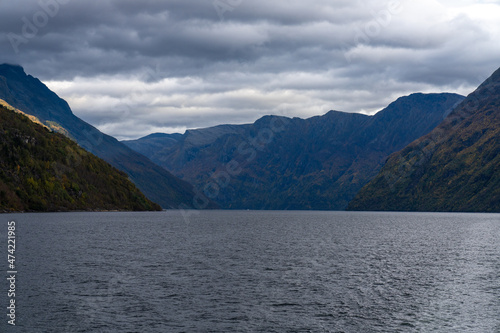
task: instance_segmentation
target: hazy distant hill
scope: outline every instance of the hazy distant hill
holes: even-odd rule
[[[60,98],[37,79],[25,73],[22,67],[4,64],[0,66],[0,97],[12,106],[38,118],[43,124],[72,138],[88,151],[93,153],[128,174],[130,178],[148,198],[166,208],[177,208],[182,204],[191,205],[194,195],[192,185],[178,179],[162,168],[154,164],[147,158],[129,148],[112,137],[102,133],[92,126],[75,116],[66,102]]]
[[[500,212],[500,68],[453,111],[440,126],[427,135],[417,140],[401,151],[392,155],[379,174],[365,187],[360,192],[350,204],[348,209],[355,210],[435,211]]]
[[[156,151],[172,146],[183,136],[177,133],[173,134],[155,133],[142,138],[139,140],[120,141],[130,148],[146,156],[150,156],[154,155]]]
[[[401,149],[417,138],[431,131],[465,97],[454,94],[414,94],[399,99],[374,116],[333,111],[321,116],[306,119],[265,116],[253,124],[241,125],[223,125],[204,129],[187,131],[183,136],[150,136],[139,140],[124,142],[130,147],[142,153],[177,176],[192,183],[224,208],[261,209],[345,209],[348,203],[362,187],[376,175],[389,155]]]
[[[106,162],[85,151],[72,141],[61,134],[51,132],[40,124],[35,123],[27,117],[14,111],[4,103],[0,103],[0,211],[52,211],[85,210],[159,210],[161,207],[147,199],[128,179],[126,174],[117,170]]]

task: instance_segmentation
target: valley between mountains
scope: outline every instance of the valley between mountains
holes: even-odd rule
[[[193,184],[199,190],[218,203],[222,208],[235,209],[294,209],[343,210],[362,187],[375,177],[389,155],[403,148],[411,142],[428,133],[439,124],[464,97],[456,94],[414,94],[399,99],[372,117],[361,114],[331,111],[324,115],[306,119],[266,116],[248,125],[223,125],[210,128],[188,131],[183,135],[154,135],[137,140],[122,142],[180,178]]]
[[[500,212],[499,108],[500,104],[500,70],[496,72],[468,97],[451,93],[413,94],[399,98],[373,116],[335,111],[306,119],[267,115],[250,124],[218,126],[171,134],[155,133],[139,139],[120,142],[96,129],[73,114],[68,104],[37,79],[25,73],[21,66],[0,65],[0,99],[52,131],[58,132],[77,142],[81,148],[103,159],[124,173],[149,199],[165,208],[303,210],[346,210],[465,211]]]

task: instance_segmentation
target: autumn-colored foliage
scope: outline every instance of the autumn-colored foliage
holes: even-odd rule
[[[116,169],[106,162],[87,152],[68,138],[31,121],[28,117],[13,111],[1,105],[0,110],[0,211],[64,211],[87,210],[160,210],[159,206],[147,199],[128,178],[126,174]]]

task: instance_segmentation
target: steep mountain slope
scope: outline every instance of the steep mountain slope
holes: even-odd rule
[[[160,206],[150,201],[128,180],[127,176],[104,161],[85,151],[72,141],[61,134],[51,132],[44,126],[34,123],[27,117],[16,112],[2,101],[0,108],[0,211],[51,211],[84,210],[160,210]]]
[[[416,94],[399,99],[374,116],[333,111],[321,116],[305,119],[269,116],[261,118],[253,124],[234,126],[227,125],[199,130],[188,131],[181,137],[159,149],[157,144],[153,150],[148,138],[126,143],[145,154],[155,162],[181,178],[192,183],[208,197],[213,199],[224,208],[267,209],[344,209],[360,188],[376,175],[389,154],[401,149],[412,141],[432,130],[465,97],[453,94]]]
[[[117,168],[127,173],[136,186],[150,199],[165,208],[178,208],[180,204],[191,205],[194,195],[192,185],[178,179],[164,169],[154,164],[147,158],[124,145],[112,137],[102,133],[92,126],[75,116],[66,102],[60,98],[37,79],[25,73],[22,67],[4,64],[0,66],[0,97],[12,106],[38,118],[43,124],[70,137],[78,142],[82,147],[108,162]]]
[[[350,210],[435,211],[500,212],[500,68],[474,92],[467,97],[437,128],[427,135],[413,142],[401,151],[392,155],[378,175],[365,187],[360,192],[349,205]]]

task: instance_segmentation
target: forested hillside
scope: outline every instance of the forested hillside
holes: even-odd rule
[[[436,211],[485,212],[500,212],[500,68],[474,92],[467,97],[440,125],[430,133],[412,143],[404,149],[392,155],[381,171],[369,184],[364,187],[350,204],[349,209],[356,210]]]
[[[0,107],[0,211],[62,211],[85,210],[160,210],[160,206],[147,199],[128,178],[126,174],[81,148],[75,143],[61,134],[52,132],[47,128],[34,122],[24,115],[17,113],[3,103]]]

